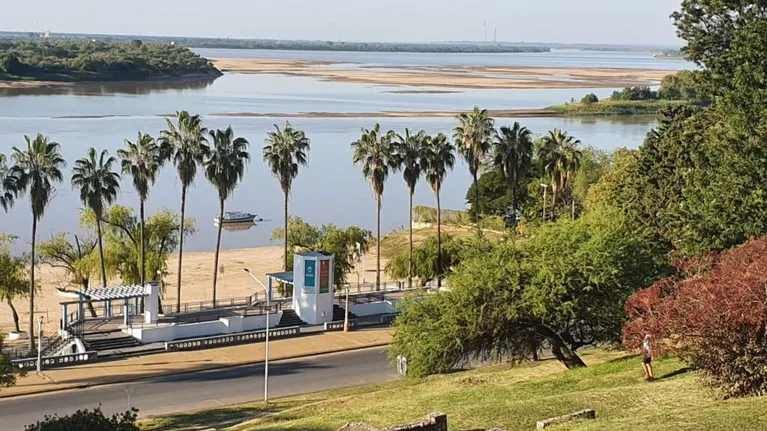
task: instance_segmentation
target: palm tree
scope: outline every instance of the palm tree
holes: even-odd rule
[[[102,287],[106,287],[107,282],[102,240],[102,220],[105,207],[114,202],[120,190],[120,175],[112,170],[112,166],[116,162],[116,158],[109,155],[108,150],[103,150],[98,157],[95,148],[91,147],[88,152],[88,157],[77,160],[73,168],[73,173],[71,181],[72,187],[80,189],[80,198],[84,205],[93,211],[96,220],[97,234],[101,271]]]
[[[13,206],[15,198],[17,194],[15,180],[11,174],[11,170],[7,165],[7,159],[4,154],[0,154],[0,207],[6,212]]]
[[[412,289],[413,265],[413,226],[412,222],[413,208],[413,196],[415,191],[415,187],[423,172],[424,146],[425,148],[426,135],[423,129],[416,134],[406,127],[404,135],[397,135],[393,144],[395,156],[395,162],[403,172],[403,176],[409,190],[409,251],[408,274],[408,287]]]
[[[558,129],[555,129],[542,138],[537,149],[537,156],[541,164],[544,175],[551,184],[554,203],[559,192],[566,189],[571,186],[576,172],[580,166],[580,161],[582,154],[579,148],[580,141],[569,135],[565,132]]]
[[[485,158],[491,147],[495,132],[493,119],[489,117],[487,110],[481,110],[475,106],[473,111],[469,113],[462,113],[456,117],[458,123],[453,131],[453,136],[455,143],[461,155],[468,165],[473,180],[474,188],[474,209],[475,221],[477,221],[481,211],[480,206],[480,200],[478,184],[478,173]]]
[[[161,132],[159,140],[164,160],[171,159],[177,170],[182,187],[181,202],[181,226],[180,231],[184,233],[186,195],[188,188],[195,180],[198,165],[201,165],[209,150],[205,136],[207,130],[202,124],[202,118],[198,115],[191,115],[186,111],[181,111],[176,113],[177,121],[177,126],[166,118],[167,129]],[[179,253],[177,279],[177,303],[176,311],[180,313],[183,246],[183,234],[179,242]]]
[[[14,177],[16,189],[19,193],[29,192],[32,215],[32,242],[29,299],[30,310],[29,329],[29,344],[31,352],[35,350],[34,335],[34,310],[35,274],[36,255],[35,250],[37,223],[43,216],[48,205],[56,192],[54,182],[61,182],[63,178],[62,170],[67,165],[59,151],[59,144],[51,141],[39,133],[34,139],[24,136],[27,146],[23,151],[13,146],[13,156],[15,163],[10,173]]]
[[[380,124],[376,124],[371,130],[364,129],[360,138],[350,145],[354,152],[353,161],[355,165],[361,165],[364,177],[368,179],[371,188],[376,197],[377,207],[377,252],[376,275],[376,290],[380,290],[381,234],[380,229],[381,207],[381,200],[385,183],[391,169],[396,169],[396,157],[391,143],[394,137],[394,132],[381,133]]]
[[[437,276],[438,288],[441,287],[442,264],[441,219],[440,191],[448,170],[452,170],[455,163],[455,148],[449,141],[446,135],[440,133],[433,137],[427,140],[422,169],[424,169],[426,178],[436,197],[437,209],[437,243],[438,247],[437,262]]]
[[[520,182],[531,166],[533,153],[533,145],[532,132],[528,129],[515,122],[512,127],[505,126],[500,128],[500,132],[496,138],[493,148],[493,162],[495,166],[500,168],[502,174],[507,181],[508,185],[508,189],[512,197],[512,206],[515,211],[517,210],[517,190]]]
[[[294,129],[288,121],[282,130],[275,124],[275,131],[268,133],[265,141],[266,145],[263,149],[263,159],[270,166],[272,174],[279,180],[284,196],[284,271],[288,271],[288,203],[292,182],[297,176],[300,166],[307,166],[307,153],[310,149],[310,141],[301,130]]]
[[[219,197],[220,209],[215,256],[214,261],[213,292],[212,296],[214,305],[216,300],[217,272],[224,215],[224,206],[226,200],[234,191],[243,178],[246,166],[250,160],[250,156],[248,152],[248,141],[243,138],[235,138],[231,126],[224,130],[209,131],[213,147],[204,162],[204,175],[216,189]]]
[[[140,232],[140,281],[142,286],[145,282],[146,270],[145,203],[148,197],[149,187],[154,184],[164,161],[159,147],[148,133],[139,132],[136,142],[125,141],[127,149],[120,149],[117,153],[121,160],[122,174],[129,174],[133,179],[133,185],[139,196],[140,204],[140,221],[141,225]]]

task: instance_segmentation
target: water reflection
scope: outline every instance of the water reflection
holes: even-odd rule
[[[213,84],[216,78],[204,78],[200,79],[191,79],[164,81],[134,81],[112,82],[87,82],[56,86],[33,88],[0,88],[0,96],[39,96],[62,95],[85,96],[111,96],[116,94],[131,95],[145,95],[156,92],[184,90],[202,90]]]

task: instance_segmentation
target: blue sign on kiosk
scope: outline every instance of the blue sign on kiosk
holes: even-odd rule
[[[315,288],[316,272],[316,260],[305,260],[304,277],[304,288]]]

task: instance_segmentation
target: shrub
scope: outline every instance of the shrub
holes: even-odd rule
[[[629,348],[637,348],[644,334],[651,334],[656,343],[656,353],[675,352],[693,367],[700,370],[708,383],[722,390],[726,396],[767,395],[767,296],[764,289],[767,284],[767,238],[750,241],[717,257],[706,256],[695,261],[678,264],[678,274],[662,280],[651,287],[635,294],[626,303],[625,308],[630,320],[623,329],[624,345]]]
[[[425,286],[430,281],[436,279],[437,275],[437,238],[434,236],[428,238],[422,243],[415,247],[413,251],[413,275],[420,280],[421,286]],[[452,267],[458,264],[462,246],[460,241],[447,234],[442,234],[442,265],[443,273],[448,273]],[[393,259],[386,265],[385,271],[393,278],[403,279],[408,277],[409,251],[406,249],[395,255]]]
[[[138,410],[134,409],[107,417],[102,413],[99,406],[92,411],[84,410],[79,410],[72,415],[60,417],[55,415],[53,416],[45,416],[44,421],[39,421],[35,424],[26,426],[24,431],[139,431],[139,427],[135,424],[137,417]]]
[[[593,93],[589,93],[582,98],[581,101],[582,104],[591,104],[599,102],[599,98]]]

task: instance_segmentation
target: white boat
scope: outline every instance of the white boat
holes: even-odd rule
[[[225,225],[228,224],[246,223],[253,222],[257,217],[257,215],[248,213],[238,212],[225,212],[223,220],[220,220],[218,216],[214,218],[214,223],[218,224],[220,223]]]

